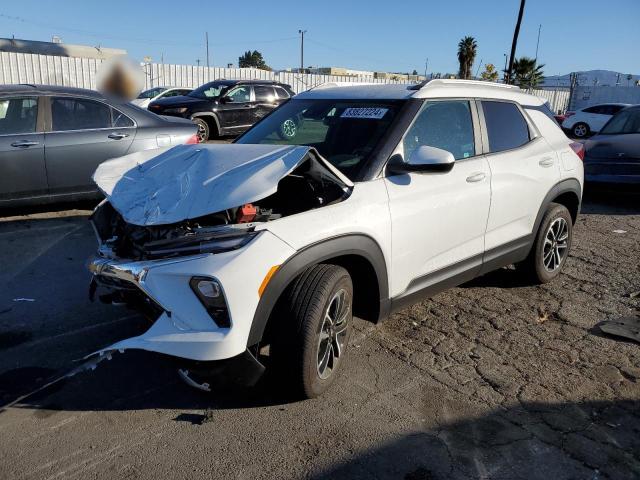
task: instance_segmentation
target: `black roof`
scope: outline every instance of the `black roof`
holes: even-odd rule
[[[217,79],[206,83],[202,85],[205,85],[214,83],[226,85],[232,86],[230,85],[247,84],[259,84],[274,85],[290,87],[289,85],[279,82],[271,80],[266,80],[254,79],[250,80],[236,79]]]
[[[0,94],[63,94],[78,95],[88,97],[104,99],[106,97],[97,91],[72,87],[45,85],[23,84],[17,84],[13,85],[0,85]]]

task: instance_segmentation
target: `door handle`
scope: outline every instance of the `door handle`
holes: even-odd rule
[[[129,134],[119,133],[113,133],[108,135],[108,138],[116,140],[119,140],[125,138],[129,136]]]
[[[482,181],[486,176],[486,174],[482,172],[478,172],[466,178],[467,183],[474,183]]]
[[[11,147],[26,148],[32,146],[38,145],[39,143],[40,142],[21,140],[23,141],[18,141],[11,143]]]
[[[539,165],[546,168],[554,165],[554,159],[551,157],[545,157],[539,161]]]

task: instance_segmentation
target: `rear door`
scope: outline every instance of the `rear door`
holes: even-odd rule
[[[255,97],[254,122],[259,120],[278,107],[278,101],[273,87],[268,85],[255,85],[253,88]]]
[[[506,254],[523,246],[530,240],[536,217],[546,195],[560,179],[559,161],[555,152],[530,122],[516,103],[493,100],[477,101],[483,127],[483,142],[491,173],[491,206],[485,239],[487,253]]]
[[[0,201],[42,196],[47,194],[48,190],[44,156],[44,134],[42,133],[44,121],[44,113],[37,96],[15,96],[17,97],[0,98]]]
[[[106,160],[126,154],[135,136],[136,131],[134,121],[121,112],[105,103],[92,99],[72,97],[50,97],[51,119],[50,127],[45,136],[46,151],[45,157],[51,194],[87,193],[96,192],[97,188],[91,178],[98,165]]]

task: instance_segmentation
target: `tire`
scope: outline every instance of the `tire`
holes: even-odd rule
[[[209,140],[210,136],[210,128],[208,123],[204,119],[200,118],[194,118],[193,123],[198,127],[197,134],[199,143],[203,143]]]
[[[308,269],[296,279],[285,294],[284,301],[279,311],[284,315],[279,318],[279,325],[270,347],[273,365],[288,387],[292,387],[295,395],[313,399],[327,391],[340,373],[351,333],[353,288],[351,278],[346,270],[339,266],[327,264],[319,264]]]
[[[589,126],[585,123],[583,122],[579,122],[574,125],[571,130],[572,134],[577,138],[584,138],[589,135],[590,131],[590,130]]]
[[[572,244],[572,218],[567,208],[562,204],[551,203],[548,208],[543,218],[536,236],[534,244],[528,257],[518,267],[533,283],[542,284],[549,282],[558,276],[564,266]]]

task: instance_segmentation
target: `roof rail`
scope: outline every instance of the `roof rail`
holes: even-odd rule
[[[339,82],[333,81],[335,82],[325,82],[318,85],[308,90],[315,90],[328,88],[341,87],[357,86],[378,85],[384,85],[383,83],[369,82]]]
[[[431,79],[416,85],[410,86],[409,89],[414,90],[420,90],[429,86],[446,85],[473,85],[494,88],[510,89],[521,90],[518,86],[493,82],[476,80],[450,79]]]

